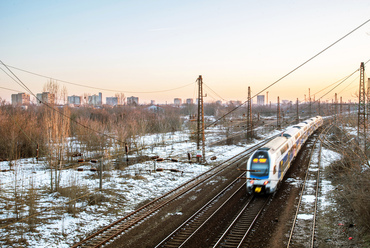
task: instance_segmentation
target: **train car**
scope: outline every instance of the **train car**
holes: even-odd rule
[[[294,160],[302,146],[313,132],[323,124],[323,119],[319,116],[311,118],[289,128],[278,137],[275,138],[260,148],[252,154],[247,163],[247,170],[246,174],[247,180],[247,190],[249,194],[257,193],[258,194],[262,193],[269,194],[275,192],[279,184],[282,180],[290,167],[292,161]]]

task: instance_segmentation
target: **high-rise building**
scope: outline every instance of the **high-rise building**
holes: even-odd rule
[[[175,98],[174,101],[174,105],[179,106],[182,104],[182,99],[180,98]]]
[[[111,106],[115,106],[118,105],[118,97],[106,97],[106,104]]]
[[[71,104],[76,105],[81,105],[81,96],[71,95],[73,96],[68,96],[67,100],[68,102],[68,104],[73,105]]]
[[[187,100],[186,98],[186,104],[193,104],[193,99],[192,98],[188,98]]]
[[[88,96],[88,104],[90,105],[97,106],[101,106],[102,104],[102,94],[100,91],[98,95],[96,95]]]
[[[132,97],[128,97],[127,100],[127,104],[130,105],[138,105],[139,103],[139,99],[138,97],[130,96]]]
[[[11,99],[12,105],[25,105],[30,103],[30,95],[25,93],[19,93],[17,94],[13,94],[11,95]]]
[[[50,104],[54,104],[55,102],[55,94],[48,92],[42,92],[44,93],[39,93],[36,95],[37,99],[37,104],[45,103]]]
[[[265,96],[263,95],[257,95],[257,105],[264,105],[265,103]]]

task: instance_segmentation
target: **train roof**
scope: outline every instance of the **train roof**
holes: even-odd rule
[[[298,132],[299,134],[299,128],[294,127],[287,129],[283,134],[283,136],[285,136],[289,135],[290,137],[295,136]]]
[[[275,138],[266,144],[261,148],[259,149],[264,150],[272,150],[272,152],[276,151],[278,149],[284,144],[286,143],[288,139],[286,137],[282,137],[280,136]]]
[[[301,123],[294,125],[293,128],[302,129],[300,128],[304,127],[308,125],[305,123]]]

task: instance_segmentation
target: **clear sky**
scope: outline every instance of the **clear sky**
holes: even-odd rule
[[[246,100],[248,85],[256,93],[275,81],[370,18],[370,0],[337,0],[329,1],[315,0],[303,1],[245,0],[149,1],[96,1],[90,0],[66,1],[34,0],[30,1],[0,0],[0,58],[5,64],[43,75],[73,83],[113,90],[109,91],[102,90],[104,102],[106,96],[114,96],[115,92],[124,92],[126,96],[138,96],[140,103],[155,101],[159,103],[172,103],[174,98],[196,98],[196,79],[201,74],[205,84],[217,94],[205,87],[207,95],[206,101],[225,100]],[[310,87],[312,94],[352,73],[364,62],[370,59],[370,22],[274,86],[269,89],[269,100],[276,102],[276,98],[292,100],[303,100]],[[358,89],[359,72],[324,98],[332,100],[335,91],[346,100],[355,100],[355,93]],[[48,79],[11,69],[34,93],[40,92]],[[14,92],[3,88],[25,91],[0,69],[0,97],[9,101]],[[97,94],[100,90],[60,83],[68,88],[68,95]],[[177,90],[165,91],[179,87],[183,87]]]

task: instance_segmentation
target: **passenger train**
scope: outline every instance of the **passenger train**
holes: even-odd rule
[[[258,194],[262,193],[269,194],[275,192],[279,184],[283,179],[291,164],[304,143],[305,143],[309,136],[323,124],[323,119],[320,115],[316,117],[311,118],[289,128],[279,136],[270,141],[252,154],[247,163],[247,170],[246,174],[247,180],[247,190],[249,194]]]

